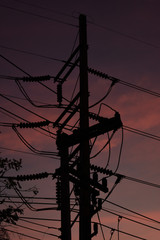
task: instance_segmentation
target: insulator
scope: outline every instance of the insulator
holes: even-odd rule
[[[48,126],[50,122],[47,120],[46,121],[36,122],[25,123],[21,123],[16,126],[19,126],[21,128],[34,128],[44,126]]]
[[[21,79],[25,82],[34,82],[45,81],[50,80],[51,77],[48,75],[44,76],[40,76],[32,77],[24,77]]]
[[[57,101],[59,104],[60,106],[62,102],[62,84],[58,84],[57,87]]]
[[[102,117],[94,113],[90,113],[89,111],[89,118],[93,119],[94,120],[98,120],[96,121],[102,122],[103,120],[103,123],[106,119],[107,121],[107,118]]]
[[[91,164],[90,165],[90,169],[96,171],[110,176],[114,174],[113,173],[111,170],[105,169],[101,167]]]
[[[61,209],[61,182],[59,178],[58,177],[56,184],[56,202],[58,206],[58,209]]]
[[[25,175],[17,175],[16,179],[19,181],[25,181],[28,180],[26,181],[32,180],[36,180],[44,178],[47,178],[49,174],[46,172],[42,173],[35,174]]]

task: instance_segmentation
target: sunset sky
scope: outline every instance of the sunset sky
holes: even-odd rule
[[[50,90],[40,84],[31,82],[20,82],[31,100],[37,105],[49,104],[53,105],[57,104],[57,83],[54,83],[54,78],[58,73],[75,48],[79,45],[79,15],[84,14],[87,18],[88,67],[98,70],[120,80],[113,86],[109,95],[102,102],[101,109],[99,104],[89,110],[96,114],[100,111],[100,116],[110,118],[114,116],[115,111],[119,112],[124,128],[123,133],[120,128],[114,135],[111,141],[111,154],[108,169],[115,171],[120,154],[120,164],[117,172],[128,177],[119,183],[103,205],[103,209],[99,213],[101,223],[107,227],[98,228],[98,235],[92,239],[99,240],[129,240],[135,239],[160,240],[160,193],[159,189],[160,179],[160,90],[160,69],[159,65],[160,59],[160,32],[159,28],[160,18],[160,2],[156,0],[116,0],[110,1],[106,0],[96,1],[86,0],[76,1],[70,0],[64,1],[38,0],[34,1],[28,0],[0,0],[0,7],[0,64],[1,68],[0,79],[1,90],[0,95],[0,147],[1,157],[5,157],[18,159],[22,158],[22,169],[18,172],[7,172],[5,176],[15,176],[19,174],[31,174],[43,172],[54,173],[60,162],[60,157],[57,157],[56,134],[57,129],[53,129],[53,123],[64,109],[35,107],[25,99],[14,79],[7,79],[6,76],[17,77],[26,77],[26,73],[32,76],[41,76],[48,75],[52,76],[51,80],[43,82]],[[22,218],[18,221],[17,226],[7,226],[11,240],[24,240],[33,239],[50,240],[57,239],[61,232],[50,227],[60,227],[60,211],[53,210],[36,212],[29,210],[23,203],[24,215],[27,219]],[[55,204],[55,200],[44,199],[56,197],[56,181],[50,176],[46,179],[20,183],[24,190],[36,187],[39,191],[37,198],[29,201],[47,203],[31,205],[36,208],[57,207],[48,203]],[[107,93],[112,81],[88,73],[90,98],[88,102],[90,106],[100,100]],[[41,129],[21,129],[17,127],[18,131],[30,145],[40,151],[55,152],[54,156],[45,156],[35,154],[25,146],[12,128],[12,124],[17,124],[21,122],[33,122],[47,120],[51,122],[48,127],[44,127],[45,131]],[[79,69],[77,66],[67,79],[63,85],[63,97],[69,101],[79,92]],[[102,167],[106,166],[109,153],[108,145],[97,157],[92,159],[91,163]],[[108,138],[107,133],[97,138],[91,153],[91,157],[101,150]],[[72,240],[79,240],[77,222],[72,229]],[[108,187],[110,192],[117,178],[113,176],[108,179]],[[2,195],[17,196],[15,190],[4,190]],[[69,122],[70,127],[74,125],[79,118],[78,112]],[[120,233],[115,232],[111,236],[111,229],[118,229],[118,216],[122,216],[119,226]],[[23,196],[33,196],[33,191],[22,191]],[[15,206],[19,206],[19,198],[10,198],[12,202],[18,201]],[[5,202],[0,209],[7,207],[11,203]],[[143,184],[132,180],[139,179],[145,181]],[[156,186],[145,185],[146,182],[155,183]],[[94,216],[93,221],[99,222],[98,217]],[[89,125],[96,124],[96,121],[91,120]],[[67,134],[71,134],[71,130],[64,130]],[[100,197],[105,199],[106,195],[101,193]],[[123,209],[125,208],[136,212],[141,215]],[[62,104],[68,104],[67,100],[63,100]],[[99,174],[99,180],[105,175]],[[72,221],[76,215],[72,212]],[[125,129],[133,130],[134,132],[129,131]],[[72,205],[75,200],[71,200]],[[147,216],[147,220],[142,215]],[[151,228],[143,225],[149,225]],[[20,233],[25,235],[16,235]]]

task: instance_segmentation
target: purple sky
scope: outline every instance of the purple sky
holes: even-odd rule
[[[63,60],[67,60],[73,50],[78,44],[78,18],[81,13],[87,15],[88,53],[88,66],[128,83],[136,85],[154,92],[158,93],[160,88],[159,78],[160,74],[159,62],[160,46],[160,33],[159,29],[160,17],[160,1],[154,0],[86,1],[64,1],[38,0],[34,1],[2,0],[0,4],[1,13],[0,18],[1,33],[0,46],[0,54],[31,75],[36,76],[47,75],[56,76],[63,65]],[[108,97],[103,102],[120,113],[123,125],[155,135],[160,137],[160,107],[159,96],[154,96],[124,85],[120,83],[116,83]],[[159,184],[160,180],[160,163],[159,158],[160,152],[159,141],[124,130],[124,140],[120,164],[118,172],[127,176]],[[160,195],[159,189],[124,179],[117,186],[108,200],[159,221],[160,211],[159,205]],[[1,137],[0,142],[1,157],[23,159],[23,168],[19,174],[28,174],[38,172],[54,172],[59,165],[59,160],[41,157],[4,149],[3,148],[31,152],[19,139],[11,127],[0,126]],[[11,99],[19,104],[53,122],[57,119],[62,110],[36,108],[26,101],[14,81],[1,78],[1,94],[7,95]],[[31,122],[43,120],[1,97],[1,107],[0,111],[1,123],[18,123],[16,117],[7,113],[5,109]],[[49,151],[57,151],[55,141],[50,134],[46,136],[32,129],[18,129],[23,136],[31,145],[40,150]],[[42,103],[56,104],[56,95],[43,87],[36,83],[22,83],[25,89],[32,100],[38,104]],[[128,221],[123,218],[120,223],[120,230],[150,240],[160,238],[160,232]],[[90,105],[96,102],[106,94],[111,82],[107,80],[89,74]],[[36,185],[39,190],[39,197],[55,197],[55,182],[51,178],[47,180],[25,182],[21,185],[26,189]],[[115,170],[117,164],[122,138],[119,129],[111,141],[111,156],[109,169]],[[104,208],[120,215],[126,216],[140,222],[159,228],[159,224],[144,220],[139,216],[134,217],[132,213],[108,203],[104,203]],[[68,78],[63,87],[64,97],[70,100],[79,74],[78,67]],[[0,61],[1,67],[1,75],[20,77],[27,76],[1,57]],[[60,212],[54,211],[35,213],[25,209],[25,216],[32,217],[60,219]],[[118,220],[117,216],[101,211],[100,213],[101,223],[116,229]],[[46,234],[39,234],[29,230],[9,226],[8,229],[46,240],[58,239]],[[108,158],[108,147],[96,158],[91,163],[104,167]],[[106,134],[97,139],[91,156],[102,148],[108,139]],[[19,224],[41,230],[47,233],[59,234],[59,231],[34,226],[21,221]],[[114,116],[114,112],[103,104],[100,115],[109,118]],[[56,92],[56,85],[52,80],[44,83]],[[73,229],[73,239],[78,240],[78,223]],[[50,226],[60,226],[59,223],[43,221],[40,223]],[[112,177],[107,180],[110,191],[116,178]],[[104,227],[105,239],[110,239],[110,230]],[[134,238],[120,233],[120,239],[129,240]],[[94,239],[104,240],[99,227],[99,233]],[[73,125],[78,118],[78,114],[68,124]],[[99,105],[90,109],[97,114]],[[11,233],[11,239],[16,240],[18,235]],[[51,124],[47,130],[56,133]],[[117,232],[113,234],[112,240],[117,240]],[[21,236],[22,240],[30,238]],[[79,84],[75,90],[78,92]],[[100,197],[105,198],[104,193]],[[99,175],[99,179],[104,176]]]

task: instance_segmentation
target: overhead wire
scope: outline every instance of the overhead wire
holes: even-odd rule
[[[107,98],[111,91],[115,83],[112,82],[106,94],[99,100],[95,103],[90,106],[89,105],[89,109],[94,107],[100,103],[105,99]]]
[[[110,142],[113,137],[115,133],[115,131],[113,131],[109,139],[108,140],[100,150],[94,155],[89,158],[92,159],[98,156]]]
[[[58,153],[56,152],[43,151],[39,151],[39,150],[35,148],[30,144],[29,143],[24,137],[20,134],[15,126],[12,126],[12,128],[15,132],[19,138],[25,145],[25,146],[31,150],[33,152],[37,154],[48,156],[58,156]]]
[[[0,109],[4,110],[2,112],[1,110],[0,112],[5,115],[19,122],[20,121],[15,118],[16,117],[24,121],[30,123],[29,121],[21,117],[14,113],[13,113],[10,111],[1,107],[0,108]],[[34,128],[33,130],[39,132],[39,133],[48,137],[54,138],[54,137],[44,133],[45,132],[42,132],[39,130]],[[12,127],[14,125],[10,123],[9,123],[8,127]],[[42,131],[46,131],[45,130],[44,128],[40,128],[44,130]],[[8,115],[10,114],[13,115],[13,116]],[[3,112],[4,111],[5,111],[5,113]],[[9,114],[7,114],[8,112]],[[14,115],[15,117],[13,117]]]
[[[142,214],[132,210],[120,205],[110,201],[106,199],[106,200],[103,201],[106,202],[120,208],[135,214],[136,215],[137,215],[151,221],[155,223],[156,223],[160,224],[160,221],[154,219],[146,216]]]
[[[11,230],[5,227],[5,230],[9,232],[17,234],[25,237],[37,240],[42,240],[42,239],[35,237],[22,233],[19,233],[21,232]]]
[[[88,23],[102,29],[113,33],[126,38],[130,39],[134,41],[139,42],[146,45],[157,49],[158,48],[159,50],[160,46],[149,42],[144,40],[142,40],[132,35],[125,33],[121,31],[119,31],[110,27],[104,26],[100,24],[95,23],[90,21],[88,21]]]
[[[22,93],[29,102],[33,105],[37,107],[38,107],[37,105],[34,104],[32,100],[31,100],[23,87],[19,81],[19,80],[14,81],[18,84],[17,85]],[[2,58],[16,68],[25,74],[29,77],[33,77],[32,76],[17,65],[11,61],[7,58],[0,54],[1,59]],[[38,83],[49,90],[55,94],[57,94],[56,91],[55,91],[49,87],[47,86],[43,83],[39,81]],[[69,100],[63,97],[62,97],[65,101],[70,102]],[[43,107],[44,106],[40,106],[39,107]]]
[[[123,179],[125,179],[136,182],[142,184],[153,187],[158,188],[160,188],[160,185],[158,184],[153,183],[143,180],[135,178],[121,174],[117,173],[112,173],[117,176],[119,176],[117,175],[122,176]]]
[[[42,10],[46,10],[46,11],[55,13],[55,14],[64,16],[72,18],[72,19],[75,18],[74,16],[67,14],[66,13],[57,11],[50,8],[49,8],[35,4],[26,2],[21,0],[12,0],[18,2],[19,2],[19,3],[27,5],[33,7],[38,8]]]
[[[20,107],[25,110],[31,113],[36,116],[37,116],[42,119],[48,121],[48,119],[44,118],[46,117],[41,116],[38,114],[32,111],[18,103],[12,100],[0,93],[0,97],[2,97],[7,100],[11,102],[19,107]],[[51,134],[52,135],[56,136],[56,134],[45,129],[46,128],[40,127],[40,129]],[[5,110],[3,109],[5,108],[0,107],[0,108],[4,110],[5,111],[10,112],[11,114],[11,112],[5,109]],[[19,115],[16,115],[12,113],[14,115],[17,117]],[[27,122],[29,122],[28,120]]]
[[[22,228],[33,231],[35,232],[44,234],[50,236],[59,238],[59,236],[57,234],[49,233],[35,229],[29,227],[23,226],[19,224],[16,224],[16,226]]]
[[[18,12],[32,16],[44,19],[50,21],[62,24],[76,28],[78,27],[78,26],[71,23],[56,19],[57,18],[53,18],[46,16],[41,15],[36,13],[32,13],[32,12],[21,9],[15,8],[16,7],[7,6],[3,4],[0,4],[0,7],[8,9],[14,11]]]
[[[131,233],[120,230],[119,231],[119,232],[125,235],[133,237],[139,239],[144,240],[148,240],[145,238],[141,237],[134,234],[131,234]],[[115,229],[114,228],[104,224],[102,224],[102,226],[107,228],[111,230],[117,231],[119,230]],[[99,224],[98,222],[97,224]],[[94,221],[94,223],[95,223],[95,222]]]
[[[123,146],[124,136],[123,129],[123,125],[121,128],[122,133],[122,137],[121,142],[119,155],[118,160],[117,166],[115,170],[114,171],[115,174],[119,168],[121,159],[122,152]]]
[[[158,93],[154,91],[152,91],[148,89],[141,87],[137,85],[133,84],[130,83],[117,78],[111,76],[103,72],[96,70],[92,68],[88,68],[88,72],[91,74],[97,75],[98,76],[104,79],[107,79],[113,82],[122,84],[132,88],[143,92],[154,96],[156,97],[160,97],[160,93]]]
[[[143,131],[127,126],[123,125],[124,130],[137,134],[151,139],[158,141],[160,141],[160,136],[148,133],[148,132]]]
[[[100,217],[98,212],[97,211],[97,215],[99,223],[100,226],[103,239],[104,240],[105,240],[105,236],[104,233],[101,222]]]
[[[52,227],[42,224],[41,224],[34,222],[23,219],[20,219],[21,221],[31,224],[35,225],[46,228],[51,229],[55,229],[59,230],[59,228],[57,227]]]
[[[59,62],[64,63],[66,63],[66,61],[64,60],[52,57],[46,56],[45,55],[32,52],[24,50],[22,50],[15,48],[9,47],[2,45],[0,45],[0,49],[1,48],[17,52],[30,55],[43,58],[45,59],[49,59],[50,60]]]
[[[119,232],[124,234],[125,235],[139,239],[143,240],[147,240],[147,239],[136,235],[131,233],[120,230],[119,231]],[[108,228],[109,229],[117,232],[118,230],[114,228],[104,224],[101,224],[102,226]],[[94,223],[96,223],[95,221]],[[98,222],[97,224],[99,224]]]
[[[102,208],[102,210],[109,213],[113,215],[122,217],[122,218],[127,220],[138,224],[144,226],[155,230],[160,231],[160,228],[157,228],[147,224],[143,223],[139,221],[134,220],[130,218],[124,216],[113,212],[113,211],[114,210],[110,211],[105,208]]]

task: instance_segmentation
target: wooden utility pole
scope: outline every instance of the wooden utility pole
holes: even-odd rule
[[[90,170],[89,147],[89,129],[88,106],[88,95],[89,97],[88,88],[88,69],[87,48],[88,48],[87,43],[86,15],[80,15],[79,20],[79,27],[80,33],[79,31],[80,51],[80,227],[79,232],[80,236],[79,240],[90,240],[91,238],[91,225],[90,202],[90,182],[89,184],[90,176]]]
[[[67,134],[63,133],[58,133],[57,144],[59,150],[59,154],[61,158],[60,176],[61,182],[61,239],[64,240],[71,240],[71,229],[70,210],[70,201],[69,182],[69,172],[68,153],[68,147],[64,144],[63,144],[66,138]]]

